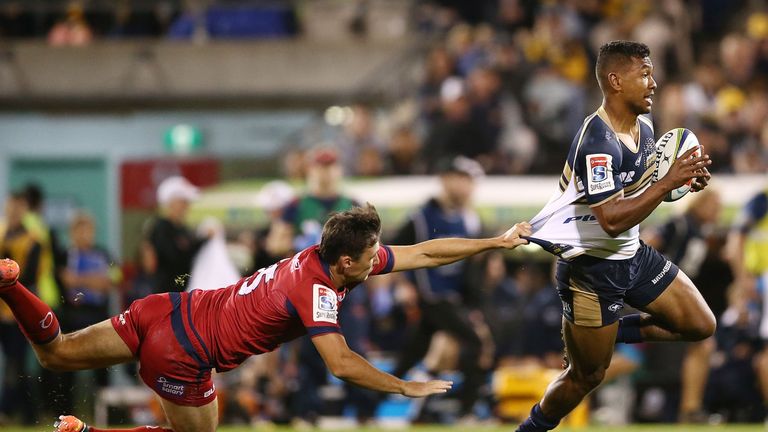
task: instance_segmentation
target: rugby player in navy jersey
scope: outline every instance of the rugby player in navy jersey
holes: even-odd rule
[[[216,429],[218,421],[216,392],[211,379],[211,370],[224,371],[233,369],[250,356],[274,350],[281,344],[308,334],[332,374],[350,383],[373,390],[419,397],[446,392],[453,383],[440,380],[423,382],[405,381],[377,369],[348,347],[340,329],[338,317],[342,302],[349,291],[372,275],[450,264],[480,252],[497,248],[511,249],[528,241],[519,237],[530,233],[530,225],[521,222],[500,236],[483,239],[442,238],[408,246],[386,246],[380,244],[381,222],[375,208],[369,205],[334,214],[324,225],[319,245],[311,246],[230,286],[215,290],[155,294],[136,301],[123,313],[74,333],[61,334],[56,316],[49,307],[18,282],[19,266],[10,259],[0,260],[0,299],[7,302],[42,366],[59,371],[99,368],[136,360],[140,362],[139,376],[158,395],[171,429],[148,426],[118,430],[124,432],[174,431],[179,432],[210,432]],[[73,415],[61,416],[55,427],[57,432],[89,432],[118,431],[87,426]]]
[[[693,179],[692,190],[697,191],[705,187],[710,176],[706,168],[711,162],[708,155],[692,156],[697,147],[682,155],[662,179],[652,184],[651,176],[655,168],[655,142],[652,123],[648,117],[657,85],[653,77],[653,65],[648,47],[640,42],[614,41],[601,46],[597,60],[596,76],[603,95],[603,103],[596,112],[587,117],[573,140],[560,182],[560,191],[531,222],[534,233],[530,239],[559,256],[556,274],[557,286],[563,305],[563,330],[568,366],[548,387],[541,401],[532,408],[530,416],[516,429],[521,432],[550,431],[593,390],[600,384],[610,363],[616,342],[633,343],[648,341],[702,340],[712,335],[715,329],[715,318],[701,295],[688,277],[666,258],[639,240],[639,225],[662,201],[668,193]],[[618,319],[624,302],[644,312]]]

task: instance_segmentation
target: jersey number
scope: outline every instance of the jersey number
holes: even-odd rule
[[[258,270],[256,274],[252,275],[250,279],[245,282],[241,287],[238,292],[239,295],[246,295],[250,293],[255,289],[256,289],[263,279],[265,283],[266,283],[273,279],[274,275],[279,263],[276,263],[268,267]]]

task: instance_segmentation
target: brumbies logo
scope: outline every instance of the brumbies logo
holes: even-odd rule
[[[588,192],[591,194],[596,194],[614,189],[614,182],[611,170],[612,155],[607,154],[593,154],[587,156],[588,182]]]
[[[157,390],[163,393],[173,396],[180,397],[184,395],[185,386],[182,383],[169,380],[165,377],[161,376],[156,381],[157,386]]]
[[[336,324],[338,317],[338,298],[334,289],[318,284],[313,284],[313,320],[327,322]]]

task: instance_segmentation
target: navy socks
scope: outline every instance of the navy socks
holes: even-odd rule
[[[640,329],[641,318],[641,314],[630,314],[619,319],[619,325],[616,339],[616,343],[625,343],[630,344],[643,342],[643,340]]]
[[[546,432],[552,430],[560,423],[560,419],[554,420],[545,417],[538,403],[532,408],[530,415],[516,430],[516,432]]]

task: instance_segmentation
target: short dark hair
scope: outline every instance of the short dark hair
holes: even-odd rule
[[[341,256],[349,256],[356,261],[366,249],[374,245],[379,239],[381,232],[381,220],[374,206],[368,203],[364,206],[355,208],[342,212],[334,213],[324,225],[319,250],[320,259],[329,264],[335,263]]]
[[[595,67],[595,72],[598,82],[601,83],[609,68],[613,66],[616,62],[621,62],[630,63],[632,58],[637,58],[642,59],[650,56],[650,50],[647,45],[639,42],[620,40],[616,40],[603,44],[600,48]]]

